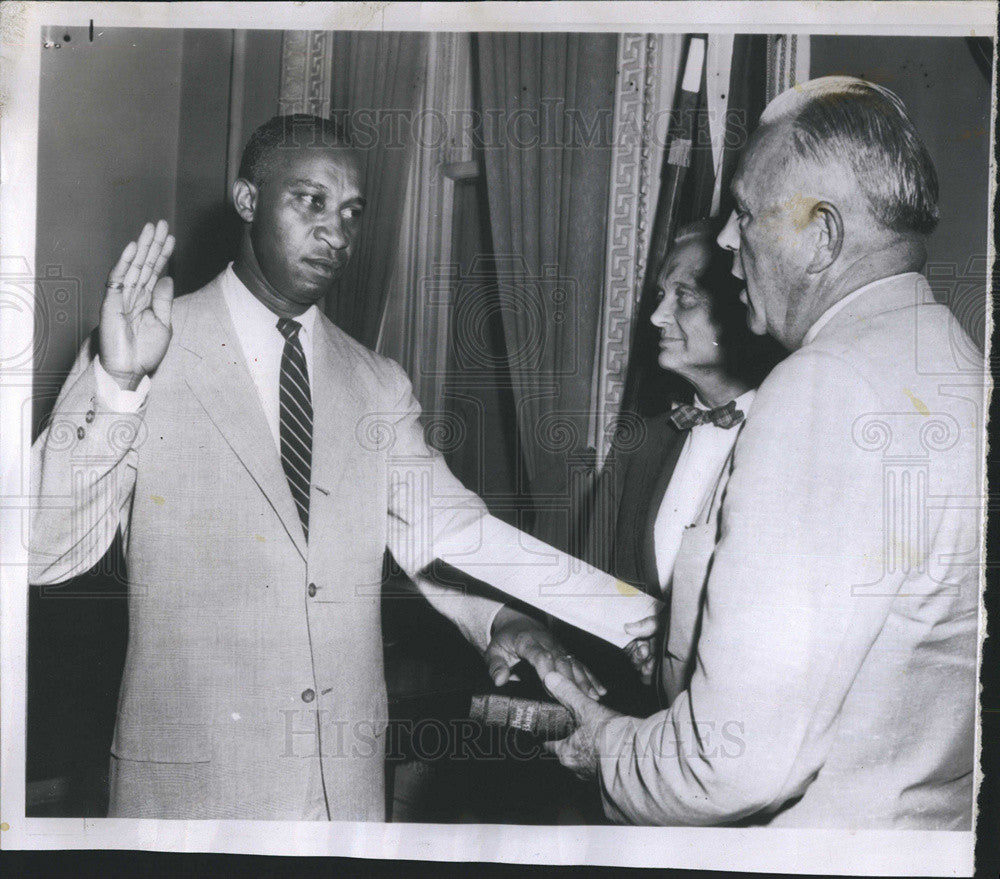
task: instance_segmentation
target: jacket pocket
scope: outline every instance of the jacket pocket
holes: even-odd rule
[[[111,748],[112,755],[120,759],[141,762],[166,763],[206,763],[211,761],[213,752],[209,725],[187,725],[181,724],[166,726],[151,725],[145,728],[139,727],[123,729],[120,723],[116,729]]]

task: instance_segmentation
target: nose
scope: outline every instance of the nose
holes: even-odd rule
[[[652,324],[656,327],[661,329],[667,325],[674,323],[675,304],[674,297],[668,293],[663,296],[650,318]]]
[[[724,227],[719,234],[717,238],[717,242],[720,247],[735,253],[739,248],[739,230],[736,212],[732,210]]]
[[[337,251],[343,250],[348,246],[349,240],[341,220],[338,215],[318,225],[315,230],[315,236],[329,246],[332,250]]]

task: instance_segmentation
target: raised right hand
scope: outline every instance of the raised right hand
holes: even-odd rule
[[[161,220],[154,226],[150,222],[144,226],[138,240],[129,243],[110,274],[101,311],[99,332],[101,364],[122,388],[133,390],[144,376],[155,370],[165,355],[171,336],[171,311],[174,285],[169,277],[160,277],[174,248],[175,238],[168,234],[167,221]]]

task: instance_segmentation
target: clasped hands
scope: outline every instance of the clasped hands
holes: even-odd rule
[[[582,662],[567,653],[548,629],[537,621],[508,607],[503,607],[495,618],[491,640],[484,657],[490,674],[497,687],[510,681],[512,668],[521,660],[530,661],[549,693],[570,711],[575,727],[573,733],[563,740],[545,743],[545,748],[557,756],[561,764],[585,780],[595,775],[608,722],[623,715],[601,704],[599,700],[607,690]],[[658,624],[656,616],[626,626],[626,630],[637,637],[624,649],[647,684],[651,679],[655,660],[653,642]]]

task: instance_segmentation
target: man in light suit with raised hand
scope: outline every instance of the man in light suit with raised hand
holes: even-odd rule
[[[360,159],[328,119],[277,116],[255,132],[244,153],[232,199],[245,227],[236,261],[204,288],[174,302],[170,280],[161,277],[174,244],[165,223],[147,226],[111,272],[98,331],[84,347],[56,403],[51,423],[33,447],[32,583],[57,583],[91,568],[122,528],[129,576],[129,639],[112,748],[110,814],[117,817],[383,820],[386,700],[380,619],[380,579],[385,548],[483,653],[498,684],[523,657],[542,674],[556,666],[596,696],[603,688],[531,619],[485,598],[428,589],[419,572],[439,557],[511,593],[540,594],[547,578],[559,594],[540,602],[575,623],[598,620],[625,646],[624,624],[647,615],[649,602],[488,515],[481,500],[463,487],[424,440],[419,407],[401,367],[356,343],[317,308],[349,260],[365,205]]]
[[[858,79],[834,76],[798,85],[770,103],[747,147],[732,185],[736,207],[718,241],[734,253],[734,274],[744,279],[751,329],[774,336],[793,353],[764,380],[736,448],[732,475],[721,509],[719,538],[702,606],[692,679],[667,709],[645,719],[616,716],[553,671],[545,679],[549,689],[573,711],[578,725],[572,736],[552,746],[564,765],[585,776],[598,775],[607,814],[617,821],[648,824],[748,824],[788,827],[970,829],[972,820],[983,459],[986,386],[983,359],[948,308],[936,302],[924,277],[925,241],[938,220],[936,171],[901,101],[889,90]]]

